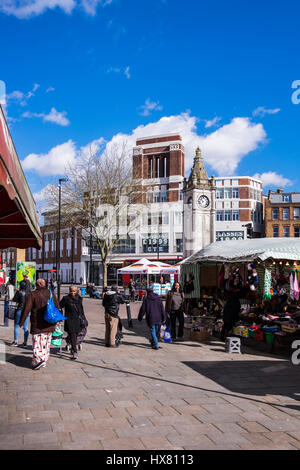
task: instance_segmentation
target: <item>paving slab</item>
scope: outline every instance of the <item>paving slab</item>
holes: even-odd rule
[[[167,344],[160,342],[161,349],[154,351],[149,346],[149,332],[145,322],[137,322],[140,301],[131,305],[133,328],[128,328],[125,306],[121,306],[120,313],[123,323],[123,345],[113,350],[104,347],[104,314],[101,302],[94,299],[84,298],[83,303],[89,323],[88,332],[77,361],[72,361],[69,354],[53,347],[46,369],[31,371],[31,348],[13,348],[8,345],[13,336],[13,321],[7,329],[0,325],[0,339],[6,343],[6,364],[0,364],[0,449],[123,450],[165,450],[276,449],[293,450],[300,449],[300,421],[299,370],[287,359],[247,348],[242,355],[231,355],[224,352],[224,344],[218,340],[204,343],[191,342],[187,337],[183,343]],[[0,299],[0,318],[3,319],[3,303]]]

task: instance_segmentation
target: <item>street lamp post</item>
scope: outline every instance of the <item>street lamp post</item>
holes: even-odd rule
[[[60,178],[59,181],[59,202],[58,223],[58,244],[56,252],[57,254],[57,261],[56,265],[57,273],[57,292],[58,302],[60,299],[60,281],[61,283],[60,274],[60,248],[61,228],[61,188],[62,182],[64,182],[68,181],[68,178]]]

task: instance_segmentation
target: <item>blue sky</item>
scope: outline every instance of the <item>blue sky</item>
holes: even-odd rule
[[[210,174],[261,175],[266,190],[282,185],[286,190],[299,191],[299,139],[300,105],[292,103],[292,83],[300,78],[299,63],[299,1],[278,2],[249,0],[237,1],[147,0],[0,0],[0,24],[2,40],[0,79],[6,83],[6,110],[10,129],[32,191],[39,203],[42,198],[41,189],[63,175],[63,165],[68,162],[76,163],[80,149],[93,141],[96,145],[126,137],[132,145],[137,136],[180,131],[186,148],[186,170],[190,167],[195,147],[200,144]]]

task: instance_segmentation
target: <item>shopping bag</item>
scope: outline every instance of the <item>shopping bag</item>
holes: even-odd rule
[[[52,334],[51,344],[58,347],[61,347],[63,336],[63,331],[61,331],[57,326],[55,330]]]
[[[161,326],[160,333],[160,339],[164,340],[162,339],[164,339],[165,331],[167,327],[166,324],[162,324]]]
[[[168,328],[166,328],[164,332],[163,342],[164,341],[166,343],[171,343],[171,336],[170,329]]]
[[[17,309],[16,305],[11,305],[11,303],[8,307],[7,316],[9,319],[14,320],[16,315]]]
[[[45,321],[50,324],[54,324],[61,321],[66,320],[67,318],[63,316],[61,312],[56,308],[53,302],[53,298],[51,290],[50,293],[50,298],[47,302],[47,309],[44,318]]]

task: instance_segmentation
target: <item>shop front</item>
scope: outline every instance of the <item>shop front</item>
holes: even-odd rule
[[[207,339],[212,335],[222,339],[228,334],[240,336],[243,343],[270,352],[291,354],[291,345],[295,339],[300,339],[300,312],[299,289],[300,253],[300,240],[296,238],[283,239],[275,238],[265,238],[213,243],[184,261],[181,265],[181,277],[186,299],[186,309],[189,316],[186,325],[190,330],[192,339]],[[233,310],[229,324],[225,312],[231,301],[233,305],[239,305],[236,314]]]

